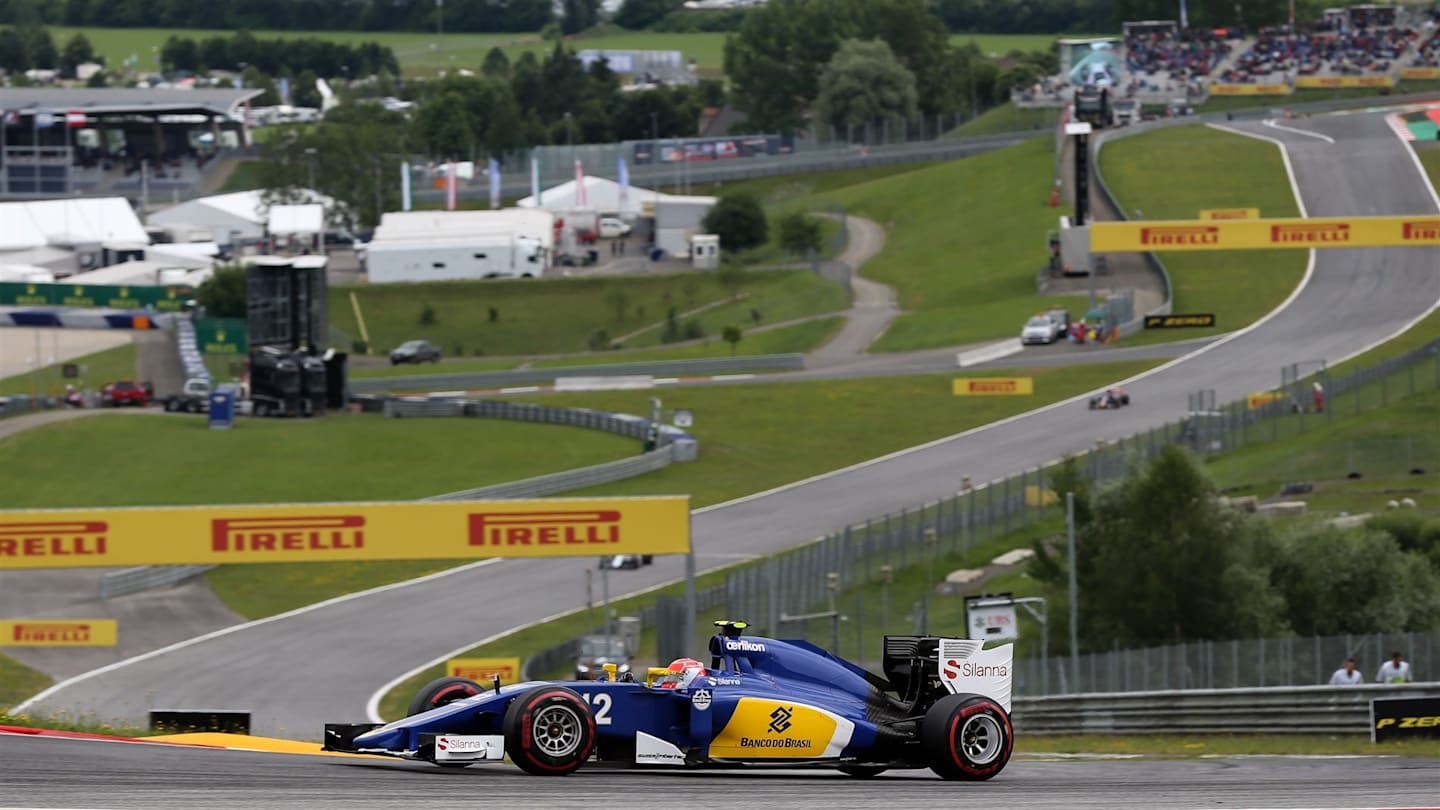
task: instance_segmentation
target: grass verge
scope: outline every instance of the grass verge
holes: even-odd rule
[[[33,669],[6,655],[0,653],[0,725],[5,723],[6,711],[10,706],[14,706],[51,685],[54,681],[45,674]]]
[[[1258,207],[1264,217],[1297,217],[1299,213],[1278,148],[1266,142],[1197,125],[1162,129],[1114,141],[1101,151],[1099,161],[1106,183],[1129,215],[1139,211],[1144,219],[1197,219],[1200,209]],[[1149,333],[1160,337],[1138,336],[1129,343],[1199,337],[1233,331],[1252,323],[1279,305],[1296,287],[1304,273],[1308,256],[1305,250],[1161,253],[1174,285],[1175,312],[1215,313],[1217,328],[1184,330],[1184,335]],[[1232,182],[1215,183],[1219,177],[1231,178]]]
[[[66,362],[79,364],[84,368],[81,378],[74,380],[65,380],[62,375],[63,362],[42,366],[36,375],[28,372],[0,379],[0,395],[29,395],[37,384],[42,395],[57,396],[63,394],[65,385],[70,382],[88,389],[97,390],[106,383],[121,379],[133,379],[137,376],[136,361],[136,349],[133,343],[127,343],[111,348],[74,358]]]
[[[846,188],[832,195],[853,211],[881,223],[888,231],[885,249],[865,266],[866,277],[897,287],[900,306],[909,313],[898,318],[872,350],[897,351],[950,346],[1015,335],[1029,314],[1053,304],[1075,305],[1075,301],[1035,295],[1035,276],[1047,262],[1046,233],[1056,228],[1056,217],[1066,210],[1049,207],[1047,193],[1053,181],[1053,156],[1050,142],[1038,139],[1008,148]]]
[[[739,311],[759,310],[767,323],[841,310],[848,306],[846,291],[806,270],[747,272],[737,287],[726,287],[712,274],[686,273],[650,276],[590,278],[553,278],[536,280],[370,285],[334,288],[330,297],[330,322],[352,336],[360,336],[350,293],[358,299],[374,353],[384,353],[408,339],[427,339],[439,345],[448,357],[487,355],[510,356],[586,351],[593,339],[611,340],[665,319],[671,307],[681,313],[740,294],[744,296]],[[660,332],[652,329],[626,345],[633,347],[658,345]],[[725,304],[712,317],[736,318],[736,312]],[[719,329],[714,320],[701,320],[707,328]],[[492,306],[496,312],[493,322],[488,315]]]

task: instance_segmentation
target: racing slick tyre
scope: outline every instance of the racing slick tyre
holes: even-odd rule
[[[483,689],[476,681],[458,677],[443,677],[430,682],[417,692],[408,707],[407,716],[412,716],[480,693]]]
[[[579,768],[592,754],[597,738],[595,720],[589,707],[577,693],[563,686],[549,685],[534,688],[512,701],[506,713],[502,726],[506,753],[518,767],[530,774],[552,776],[567,775]]]
[[[973,781],[987,780],[1001,771],[1009,761],[1013,747],[1013,730],[1009,715],[992,699],[970,694],[948,695],[933,704],[922,719],[919,736],[928,763],[933,771],[945,779]]]

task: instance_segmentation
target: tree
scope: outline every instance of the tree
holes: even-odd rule
[[[939,19],[930,13],[924,0],[802,0],[795,2],[773,2],[747,12],[740,31],[726,40],[724,69],[731,84],[733,100],[759,130],[795,131],[805,125],[808,113],[819,94],[819,74],[846,39],[881,39],[915,78],[919,108],[927,114],[955,111],[958,102],[948,33]]]
[[[243,318],[247,316],[246,301],[246,268],[240,265],[224,265],[217,267],[211,277],[200,285],[196,291],[196,300],[205,310],[206,317]]]
[[[884,119],[912,120],[917,110],[917,99],[914,75],[901,64],[883,41],[846,40],[825,67],[820,77],[816,109],[816,122],[839,128],[861,126]]]
[[[614,17],[614,23],[629,30],[636,31],[647,28],[663,19],[666,15],[683,7],[684,0],[625,0]]]
[[[314,70],[304,69],[293,83],[291,90],[294,106],[317,108],[322,107],[323,99],[318,88],[318,78]]]
[[[702,224],[706,233],[719,235],[722,247],[727,251],[738,252],[764,244],[768,239],[768,221],[759,200],[752,194],[742,192],[722,196],[705,216]]]
[[[330,212],[331,224],[351,227],[374,227],[381,213],[399,206],[399,184],[395,182],[407,135],[407,119],[400,113],[387,111],[378,105],[358,104],[335,107],[320,124],[280,127],[261,146],[259,176],[267,202],[301,202],[300,187],[308,182],[308,170],[313,164],[316,189],[340,203]]]
[[[94,61],[95,57],[92,45],[83,33],[77,32],[67,40],[61,51],[61,67],[69,74],[73,75],[76,67],[81,64]]]
[[[41,69],[55,69],[59,62],[59,54],[49,31],[43,28],[35,28],[30,30],[26,38],[29,67]]]
[[[243,71],[241,77],[244,87],[251,89],[259,88],[263,90],[262,94],[254,99],[252,103],[257,106],[271,106],[280,104],[278,88],[273,80],[268,76],[262,73],[252,64]]]
[[[732,356],[735,355],[737,346],[743,336],[742,330],[738,326],[732,325],[726,325],[722,331],[722,339],[730,345]]]
[[[1263,537],[1264,525],[1244,514],[1219,506],[1216,488],[1193,457],[1184,449],[1169,445],[1142,468],[1133,469],[1122,483],[1097,497],[1092,521],[1077,533],[1076,575],[1080,593],[1080,613],[1085,635],[1134,646],[1263,635],[1284,630],[1281,599],[1262,585],[1269,573],[1256,566],[1255,549]]]
[[[820,223],[804,213],[796,211],[784,216],[779,223],[779,237],[781,246],[786,252],[797,256],[806,257],[820,250],[822,240]]]
[[[599,20],[599,0],[562,0],[561,5],[563,15],[560,21],[562,32],[567,35],[578,33],[594,26]]]
[[[496,45],[488,51],[481,66],[481,72],[484,77],[492,79],[508,79],[510,74],[510,61],[504,51]]]

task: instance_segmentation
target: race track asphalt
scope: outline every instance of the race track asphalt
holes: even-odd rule
[[[1014,759],[1000,775],[985,783],[943,783],[926,771],[892,772],[870,780],[858,780],[829,771],[633,772],[584,769],[569,777],[534,777],[508,765],[485,765],[447,771],[425,764],[17,737],[0,734],[0,806],[169,810],[246,810],[257,807],[382,809],[474,805],[525,808],[631,807],[663,800],[667,806],[694,807],[728,806],[874,810],[879,807],[971,807],[1028,810],[1109,809],[1298,808],[1434,806],[1437,798],[1437,760],[1393,757],[1077,760],[1025,757]]]
[[[694,545],[701,570],[779,550],[855,522],[954,493],[965,475],[977,482],[995,479],[1182,416],[1190,392],[1212,388],[1221,403],[1279,383],[1283,364],[1321,359],[1333,362],[1394,334],[1440,301],[1440,250],[1432,248],[1317,251],[1310,282],[1288,307],[1246,334],[1209,344],[1205,349],[1128,385],[1134,404],[1123,412],[1090,412],[1081,401],[1066,403],[805,482],[695,512]],[[560,612],[584,607],[586,559],[504,561],[320,607],[279,621],[252,625],[61,687],[32,710],[93,711],[102,716],[144,723],[147,708],[249,710],[255,734],[318,739],[324,721],[364,721],[367,699],[398,674],[483,639]],[[1377,114],[1323,117],[1288,123],[1332,136],[1336,144],[1255,124],[1236,124],[1287,144],[1309,215],[1380,214],[1436,214],[1435,201],[1403,145]],[[653,567],[614,575],[610,590],[618,596],[682,577],[682,560],[658,557]]]

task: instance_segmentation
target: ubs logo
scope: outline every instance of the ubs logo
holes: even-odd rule
[[[769,715],[771,721],[768,727],[770,732],[778,734],[783,733],[792,726],[791,719],[793,715],[793,710],[789,707],[781,707],[778,708]]]

